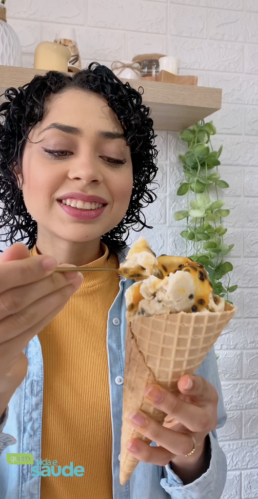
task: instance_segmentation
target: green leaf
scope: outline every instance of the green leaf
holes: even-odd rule
[[[207,232],[211,234],[214,234],[215,232],[215,230],[209,223],[206,228]]]
[[[195,209],[199,209],[199,205],[197,201],[191,201],[190,204],[191,208]]]
[[[198,167],[198,163],[195,155],[194,155],[192,151],[188,151],[185,155],[184,159],[184,163],[191,168],[193,168],[197,169]]]
[[[215,212],[221,217],[221,218],[226,217],[230,214],[230,210],[224,209],[226,210],[222,210],[220,209]]]
[[[217,243],[213,241],[209,241],[211,242],[203,243],[203,248],[206,249],[213,249],[217,248]]]
[[[218,280],[220,279],[229,272],[233,270],[233,265],[229,262],[225,262],[219,265],[215,268],[214,276],[216,280]]]
[[[219,236],[223,236],[227,231],[227,229],[226,229],[221,225],[216,228],[216,233],[220,234],[219,235]]]
[[[193,183],[192,183],[190,187],[193,192],[198,193],[203,193],[205,190],[205,185],[198,180]]]
[[[193,149],[194,154],[197,156],[199,161],[206,159],[208,156],[210,151],[209,147],[208,147],[203,144],[197,144]]]
[[[215,151],[212,152],[211,151],[207,158],[207,165],[208,169],[211,169],[215,167],[220,165],[220,161],[218,159],[218,153]]]
[[[197,195],[197,202],[200,207],[205,207],[205,209],[206,209],[211,206],[212,202],[208,194],[204,193],[205,194],[201,194]]]
[[[214,210],[220,208],[225,205],[225,202],[223,201],[218,201],[220,200],[213,202],[211,206],[210,207],[210,208],[213,212]]]
[[[205,218],[206,221],[211,222],[218,222],[220,221],[220,217],[217,212],[215,212],[213,213],[207,214]]]
[[[197,241],[208,241],[210,238],[209,234],[206,234],[208,233],[198,231],[196,234]]]
[[[212,183],[212,181],[211,181],[207,178],[203,176],[199,176],[198,181],[204,184],[205,185],[211,185]]]
[[[218,151],[217,153],[218,157],[220,157],[223,149],[223,146],[221,146]]]
[[[188,217],[188,211],[178,211],[176,212],[175,212],[173,216],[176,221],[178,221],[183,220],[183,219]]]
[[[210,135],[214,135],[216,134],[216,130],[215,126],[214,126],[212,121],[210,122],[204,124],[206,125],[202,126],[202,130],[204,130],[210,134]]]
[[[185,155],[179,155],[179,159],[182,164],[185,165],[186,164],[185,161]]]
[[[213,182],[215,182],[216,179],[217,181],[220,177],[219,173],[217,172],[215,172],[213,173],[207,177],[208,179],[209,180]]]
[[[206,131],[204,131],[203,129],[199,131],[197,135],[197,139],[199,143],[207,143],[209,140],[209,135],[207,135]]]
[[[208,264],[210,261],[209,257],[205,255],[202,255],[198,257],[197,256],[196,261],[202,264]]]
[[[230,247],[228,245],[224,244],[220,244],[218,248],[223,255],[227,255],[230,251]]]
[[[190,143],[192,140],[194,136],[195,135],[193,130],[189,129],[187,129],[180,133],[180,136],[181,140],[186,141],[184,142]]]
[[[225,181],[221,180],[217,180],[219,181],[216,181],[216,185],[220,188],[229,188],[229,184]]]
[[[187,183],[182,183],[178,189],[177,191],[177,195],[181,196],[186,194],[188,192],[189,188],[189,184]]]
[[[204,216],[205,214],[205,209],[204,209],[198,208],[200,209],[192,209],[189,211],[189,215],[194,218],[200,218]]]
[[[233,293],[238,287],[238,285],[233,285],[235,286],[228,287],[227,290],[229,293]]]
[[[182,237],[188,240],[192,240],[196,237],[195,236],[194,232],[188,231],[182,231],[180,234]]]

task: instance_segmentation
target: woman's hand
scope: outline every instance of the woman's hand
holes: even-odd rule
[[[142,417],[138,424],[129,419],[131,426],[157,444],[159,447],[152,447],[138,439],[132,439],[126,443],[134,446],[127,449],[139,460],[157,465],[164,466],[170,462],[173,469],[185,484],[190,483],[199,477],[208,469],[210,460],[210,451],[207,439],[208,433],[217,427],[217,413],[218,395],[216,389],[205,379],[199,376],[183,376],[178,383],[178,387],[180,394],[176,396],[158,385],[149,385],[145,390],[144,395],[149,403],[168,415],[166,419],[174,419],[173,427],[169,428],[165,427],[140,411],[136,413]],[[196,444],[196,449],[191,456],[186,457],[195,447],[194,440]],[[134,411],[129,417],[137,415]],[[152,395],[151,388],[155,389]]]
[[[45,327],[62,309],[75,291],[80,287],[81,279],[77,273],[54,273],[57,263],[52,257],[52,267],[47,264],[48,256],[36,256],[31,258],[29,250],[22,243],[17,243],[4,251],[0,256],[0,418],[14,392],[23,380],[27,373],[28,361],[23,352],[29,341]]]

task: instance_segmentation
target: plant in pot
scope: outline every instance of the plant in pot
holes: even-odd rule
[[[207,123],[201,121],[192,127],[181,132],[180,137],[188,145],[188,149],[184,155],[180,155],[179,159],[182,164],[185,179],[180,185],[177,192],[177,196],[187,196],[187,209],[175,212],[173,217],[177,221],[185,219],[187,224],[181,234],[186,243],[186,255],[203,265],[207,271],[213,287],[213,292],[229,301],[229,294],[237,290],[237,285],[230,284],[230,276],[233,269],[232,263],[225,258],[233,248],[234,244],[227,245],[224,240],[227,229],[224,224],[224,220],[230,213],[229,209],[224,208],[225,202],[219,199],[220,190],[229,188],[228,183],[221,179],[219,169],[222,146],[217,151],[213,150],[210,137],[217,133],[212,121]]]

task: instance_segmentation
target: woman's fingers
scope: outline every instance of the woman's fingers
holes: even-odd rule
[[[182,424],[192,432],[202,432],[206,430],[208,432],[216,428],[217,422],[217,408],[216,401],[212,402],[207,402],[207,404],[201,407],[184,401],[177,396],[164,389],[158,385],[150,385],[146,389],[144,394],[148,401],[150,403],[175,420]],[[155,398],[155,393],[157,394],[156,399]],[[153,390],[149,389],[153,388]]]
[[[0,294],[10,289],[11,289],[38,281],[45,278],[52,273],[55,267],[55,265],[52,270],[47,270],[43,267],[44,263],[49,257],[43,256],[39,256],[31,257],[28,249],[22,244],[15,244],[15,245],[5,250],[0,256]],[[52,259],[55,264],[55,259]]]
[[[178,384],[178,388],[182,394],[184,394],[191,398],[192,400],[196,401],[201,404],[205,404],[209,402],[214,403],[218,403],[218,394],[214,386],[210,383],[204,378],[197,375],[190,376],[184,376],[179,380]]]
[[[60,304],[55,308],[53,308],[53,302],[52,300],[51,312],[46,313],[43,317],[40,315],[41,319],[32,326],[31,327],[27,327],[25,331],[15,336],[11,339],[0,344],[0,381],[1,379],[1,372],[5,372],[5,369],[12,364],[26,347],[29,342],[32,338],[43,330],[51,321],[63,308],[73,294],[75,290],[73,286],[68,286],[62,290],[57,292],[55,302]]]
[[[45,322],[46,316],[47,318],[50,314],[53,318],[56,314],[56,310],[60,307],[62,309],[72,295],[81,284],[81,278],[77,276],[77,280],[73,281],[70,284],[66,283],[66,285],[58,288],[56,284],[51,286],[51,283],[46,283],[46,288],[44,288],[44,284],[41,282],[41,288],[37,289],[38,294],[43,293],[43,297],[32,302],[32,295],[28,292],[30,303],[25,308],[23,307],[18,312],[8,316],[4,319],[0,321],[0,345],[25,332],[37,325],[41,321]],[[23,304],[28,302],[28,298],[24,297]],[[0,303],[1,301],[1,294],[0,296]],[[35,333],[36,335],[40,330]],[[51,293],[51,287],[53,291]]]
[[[31,304],[32,306],[39,300],[49,296],[54,292],[58,291],[68,286],[71,281],[69,281],[59,273],[51,273],[53,274],[36,282],[14,288],[0,293],[0,325],[1,323],[0,332],[0,342],[7,340],[4,336],[5,332],[8,333],[5,327],[5,323],[9,325],[11,321],[11,318],[9,322],[4,320],[12,315],[15,321],[22,315],[27,316],[26,310]],[[42,301],[42,316],[46,313],[52,308],[50,304],[50,309],[44,307],[49,305],[48,302]],[[73,272],[72,278],[75,279],[76,277]],[[55,303],[53,303],[53,307],[56,307]],[[39,309],[35,307],[35,312]],[[22,312],[20,316],[18,312]],[[15,330],[11,331],[15,334]],[[1,274],[1,267],[0,269],[0,276]]]
[[[160,466],[164,466],[168,464],[171,460],[173,456],[169,451],[161,447],[151,447],[143,441],[136,439],[132,439],[127,442],[132,444],[131,449],[127,448],[138,460],[147,463],[151,463]]]
[[[132,417],[136,418],[135,421],[130,418],[130,414],[128,420],[131,426],[135,428],[139,432],[148,438],[152,441],[156,442],[157,445],[167,450],[171,457],[171,454],[178,455],[187,455],[192,451],[193,447],[193,440],[191,436],[187,433],[174,432],[173,430],[165,428],[157,422],[140,411],[131,413]],[[138,419],[141,418],[142,422]]]

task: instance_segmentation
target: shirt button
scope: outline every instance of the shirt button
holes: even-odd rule
[[[115,383],[118,385],[122,385],[124,381],[123,377],[119,376],[118,375],[115,379]]]
[[[114,318],[112,322],[113,322],[114,325],[118,326],[120,324],[120,320],[118,318]]]
[[[120,453],[118,456],[118,460],[120,461]]]

